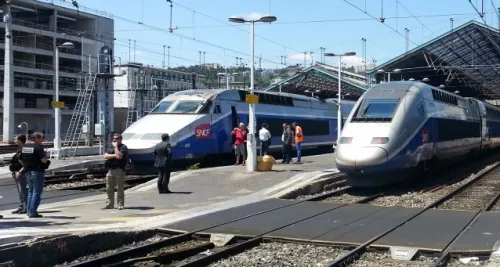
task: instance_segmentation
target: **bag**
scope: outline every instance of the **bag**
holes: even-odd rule
[[[48,161],[42,165],[45,170],[46,170],[50,167],[51,161],[50,160],[46,160]]]

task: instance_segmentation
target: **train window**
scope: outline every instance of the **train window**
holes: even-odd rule
[[[172,105],[173,102],[171,101],[162,101],[150,112],[153,113],[167,113],[167,112]]]
[[[359,113],[357,114],[357,118],[392,118],[394,112],[399,102],[399,99],[367,99]]]
[[[221,110],[221,109],[220,105],[216,105],[214,110],[214,114],[218,114],[222,113]]]
[[[145,134],[139,139],[143,140],[160,141],[161,141],[161,137],[163,133],[147,133]]]
[[[424,117],[425,116],[425,112],[424,108],[423,103],[419,103],[418,108],[417,106],[418,113],[419,111],[420,116]]]
[[[124,133],[122,134],[122,138],[125,142],[125,140],[130,140],[139,139],[139,138],[141,134],[129,133]]]
[[[203,101],[179,101],[179,103],[168,113],[195,113],[196,110],[202,105]]]
[[[212,106],[212,102],[211,100],[207,100],[207,102],[199,112],[201,114],[209,114],[210,112],[210,110]]]
[[[286,122],[290,124],[293,122],[297,122],[298,125],[302,127],[305,135],[310,136],[326,135],[330,135],[330,126],[328,120],[308,119],[307,118],[296,120],[287,120],[275,118],[267,118],[259,116],[257,118],[257,124],[259,128],[264,122],[268,123],[270,132],[273,137],[281,136],[283,132],[282,124]]]

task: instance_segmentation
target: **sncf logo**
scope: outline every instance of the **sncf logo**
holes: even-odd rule
[[[210,124],[206,123],[207,124],[202,124],[196,127],[195,130],[195,135],[197,139],[202,139],[209,138],[211,137],[211,133]]]

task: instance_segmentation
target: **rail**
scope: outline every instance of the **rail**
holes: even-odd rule
[[[238,218],[219,223],[203,228],[149,244],[125,250],[117,253],[75,264],[69,266],[100,266],[105,265],[116,266],[137,261],[145,258],[131,258],[133,257],[147,253],[163,247],[182,243],[193,239],[195,234],[214,228],[277,210],[302,203],[308,201],[315,201],[336,194],[344,192],[346,188],[341,189],[296,201],[276,207],[249,214]],[[259,235],[249,240],[230,247],[221,249],[217,252],[182,265],[180,266],[204,266],[208,263],[214,262],[225,257],[230,256],[238,252],[255,246],[261,243],[265,234],[284,228],[291,225],[348,205],[349,204],[343,204],[310,216],[279,227],[265,233]],[[364,203],[383,194],[382,192],[359,200],[359,203]],[[178,255],[179,251],[170,254]]]
[[[423,209],[404,221],[380,234],[374,237],[362,244],[357,247],[342,257],[336,260],[332,263],[325,265],[328,267],[341,267],[347,266],[352,263],[360,257],[366,252],[366,248],[370,245],[376,241],[392,232],[401,226],[412,220],[426,211],[437,206],[441,204],[448,199],[452,197],[477,181],[481,179],[488,173],[500,165],[499,161],[488,168],[483,170],[477,174],[477,176],[469,181],[430,204],[423,208]]]

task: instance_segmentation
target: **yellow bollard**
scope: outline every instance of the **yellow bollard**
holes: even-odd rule
[[[271,171],[274,164],[276,164],[276,160],[271,156],[268,155],[264,156],[258,156],[257,159],[257,171],[261,171],[263,172],[267,171]],[[247,162],[245,159],[245,164],[246,166]]]

